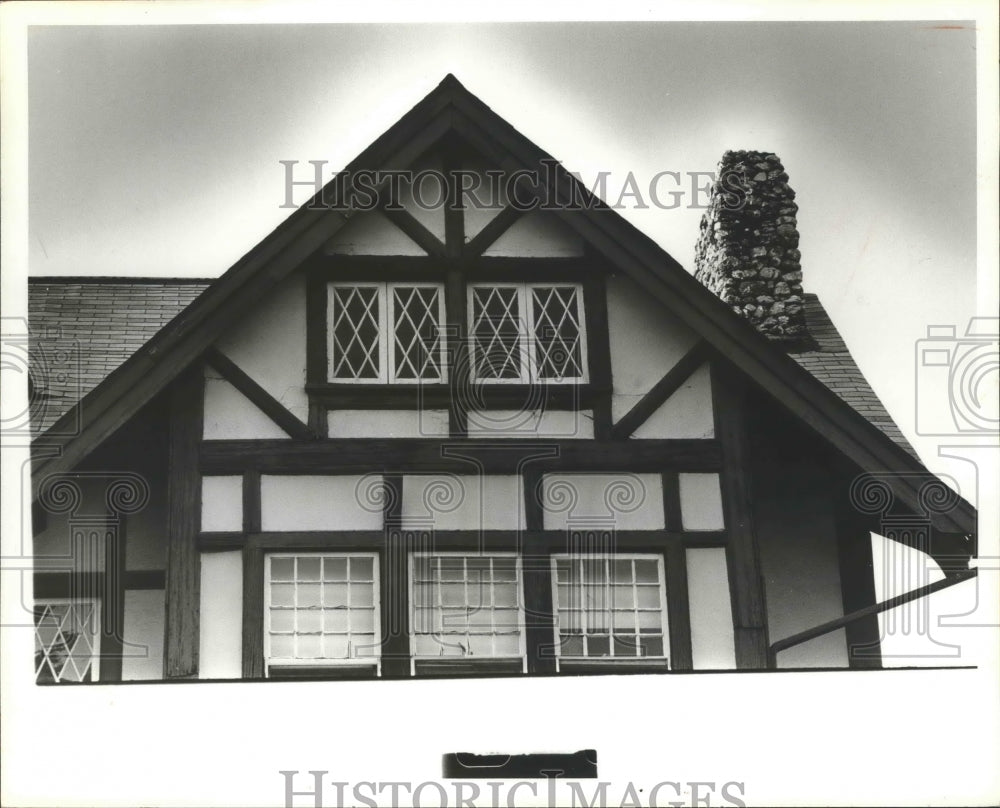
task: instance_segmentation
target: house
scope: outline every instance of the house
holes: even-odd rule
[[[721,179],[703,225],[696,278],[449,76],[340,174],[217,280],[35,279],[31,282],[36,681],[568,675],[713,670],[880,667],[878,611],[971,577],[977,514],[924,468],[861,374],[818,299],[802,291],[793,201],[778,158],[764,153],[727,153],[724,167],[741,174],[743,200],[731,206]],[[873,531],[930,554],[947,578],[889,603],[875,603],[870,535]],[[486,205],[464,193],[500,179]]]

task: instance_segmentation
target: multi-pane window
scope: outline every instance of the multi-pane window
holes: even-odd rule
[[[414,669],[419,660],[434,659],[492,660],[524,658],[523,623],[520,565],[516,554],[473,555],[447,553],[443,554],[411,554],[411,644]]]
[[[98,601],[89,599],[36,600],[34,613],[35,627],[35,675],[37,683],[76,682],[97,681],[99,661],[100,610]]]
[[[509,383],[586,381],[586,342],[581,286],[574,284],[519,283],[515,284],[470,284],[468,305],[473,374],[475,379]]]
[[[557,660],[560,665],[573,661],[610,660],[660,660],[666,665],[667,621],[663,563],[662,556],[648,554],[618,555],[554,555],[552,563],[553,602],[557,615],[556,632]]]
[[[444,321],[444,298],[442,286],[435,284],[390,283],[345,284],[330,285],[329,303],[330,309],[329,377],[332,381],[362,383],[405,382],[439,382],[445,380],[444,347],[440,332]]]
[[[378,560],[374,553],[312,553],[268,555],[265,573],[265,658],[269,670],[286,666],[378,665],[381,634],[379,621]]]

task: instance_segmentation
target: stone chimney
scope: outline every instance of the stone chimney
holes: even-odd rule
[[[756,151],[726,151],[720,161],[716,180],[712,186],[710,204],[702,219],[695,257],[695,277],[771,340],[786,343],[799,343],[807,337],[803,305],[802,279],[794,193],[787,183],[788,177],[777,155]]]

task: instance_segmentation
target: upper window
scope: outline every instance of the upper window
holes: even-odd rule
[[[329,376],[332,381],[361,383],[408,382],[441,382],[445,380],[444,346],[440,334],[444,318],[444,298],[442,286],[435,284],[387,283],[357,284],[338,284],[330,285],[330,324]]]
[[[526,670],[519,559],[516,554],[469,555],[458,553],[435,554],[411,554],[411,638],[413,671],[419,670],[421,661],[453,662],[459,660],[467,662],[513,660],[519,670]]]
[[[515,284],[471,284],[468,291],[469,328],[472,356],[473,378],[478,381],[515,383],[546,382],[586,382],[586,345],[581,286],[574,284],[519,283]]]
[[[557,613],[556,634],[557,663],[560,667],[577,662],[606,661],[622,662],[659,660],[666,664],[667,613],[662,556],[649,554],[619,555],[563,555],[553,557],[553,603]]]
[[[265,659],[269,674],[284,667],[320,666],[378,666],[380,643],[378,596],[378,559],[373,553],[269,554],[266,559],[265,626]]]
[[[99,602],[91,599],[48,599],[35,601],[35,674],[37,683],[78,682],[96,681],[98,677],[99,620],[100,614]]]

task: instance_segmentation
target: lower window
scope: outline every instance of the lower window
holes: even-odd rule
[[[553,603],[557,616],[555,630],[557,670],[607,663],[642,665],[652,664],[666,666],[667,616],[663,556],[651,554],[618,554],[614,555],[557,555],[552,558]]]
[[[345,671],[353,668],[361,672],[379,672],[381,631],[379,619],[378,558],[374,553],[277,553],[266,556],[265,619],[264,652],[267,675],[314,673],[323,668]]]
[[[446,673],[498,671],[522,672],[527,671],[523,628],[524,624],[520,559],[515,553],[499,553],[486,555],[454,553],[428,554],[415,553],[410,555],[411,653],[411,672],[439,672]]]
[[[100,603],[93,599],[46,599],[36,600],[34,613],[35,631],[35,655],[34,659],[36,683],[83,682],[98,681],[99,672]]]

